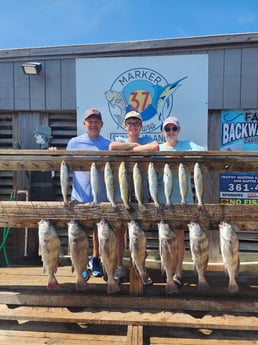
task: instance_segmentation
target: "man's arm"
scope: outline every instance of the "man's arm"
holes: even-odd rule
[[[153,141],[153,142],[147,144],[135,146],[133,149],[133,151],[159,151],[159,145],[157,141]]]
[[[109,150],[112,151],[120,150],[123,151],[130,151],[134,150],[134,148],[138,146],[143,146],[137,143],[133,143],[123,142],[115,141],[117,142],[111,142],[109,146]]]

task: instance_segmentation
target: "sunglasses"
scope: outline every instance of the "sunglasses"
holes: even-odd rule
[[[141,126],[141,122],[126,122],[126,125],[130,127],[135,126],[136,127],[140,127]]]
[[[170,130],[174,131],[175,133],[178,129],[178,127],[176,126],[172,127],[173,128],[169,127],[166,127],[164,128],[165,132],[170,132]]]

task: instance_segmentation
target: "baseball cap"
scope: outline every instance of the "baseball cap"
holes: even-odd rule
[[[90,116],[94,115],[99,117],[100,119],[101,120],[102,120],[102,116],[100,111],[95,108],[89,108],[89,109],[85,111],[84,116],[84,120],[88,119]]]
[[[177,126],[177,127],[181,127],[180,126],[179,120],[175,117],[170,117],[166,118],[164,122],[163,123],[163,124],[162,128],[166,128],[164,127],[169,124],[173,124]]]
[[[130,118],[136,118],[140,120],[142,123],[142,118],[140,114],[141,113],[139,113],[135,111],[132,111],[128,112],[125,116],[124,122],[125,120],[125,122]]]

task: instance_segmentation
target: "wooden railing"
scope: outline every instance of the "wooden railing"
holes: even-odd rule
[[[73,151],[13,150],[0,150],[0,171],[59,171],[62,159],[66,161],[71,172],[76,170],[83,171],[90,170],[91,163],[95,161],[99,171],[103,171],[106,162],[110,161],[115,177],[117,177],[118,167],[122,160],[126,162],[127,169],[130,174],[136,161],[139,163],[142,173],[146,173],[150,161],[154,162],[157,171],[162,172],[165,163],[169,163],[173,171],[177,171],[179,163],[183,162],[188,172],[193,172],[194,163],[199,162],[204,176],[204,208],[200,212],[196,204],[189,204],[185,211],[180,204],[173,204],[172,209],[166,209],[163,204],[158,210],[152,202],[147,203],[145,211],[140,210],[137,204],[132,204],[133,212],[128,212],[120,202],[114,210],[109,203],[99,203],[94,209],[90,203],[65,205],[59,201],[0,201],[0,227],[8,226],[15,227],[35,227],[40,219],[45,218],[59,222],[64,223],[74,218],[85,224],[91,224],[103,217],[109,220],[116,226],[133,218],[148,224],[164,219],[171,221],[176,225],[186,225],[189,220],[198,219],[211,229],[216,228],[220,221],[225,220],[233,222],[242,230],[256,230],[258,218],[258,205],[223,205],[218,203],[218,186],[219,172],[258,172],[258,152],[250,152],[213,151],[195,152],[161,152],[151,153],[147,152],[135,153],[130,152],[90,151]]]

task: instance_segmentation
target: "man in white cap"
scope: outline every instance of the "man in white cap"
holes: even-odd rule
[[[117,150],[122,151],[158,151],[159,147],[158,142],[154,141],[150,136],[140,136],[140,132],[142,128],[142,119],[141,114],[135,111],[131,111],[126,114],[124,122],[124,127],[128,134],[127,138],[119,137],[113,142],[108,146],[111,151]],[[119,282],[126,277],[126,271],[122,264],[124,251],[125,247],[125,243],[124,239],[126,230],[124,229],[116,229],[117,243],[117,266],[114,277],[117,282]],[[147,280],[150,282],[152,280]],[[145,192],[146,194],[146,187]]]
[[[178,119],[172,116],[165,119],[165,120],[162,126],[162,133],[167,141],[159,145],[159,151],[202,151],[205,149],[203,147],[198,145],[191,141],[187,140],[178,140],[178,136],[180,132],[181,127]],[[174,282],[180,287],[182,286],[182,269],[185,249],[184,242],[184,229],[177,229],[176,233],[178,245],[178,259],[175,273],[173,277]],[[179,188],[178,174],[173,174],[173,188],[172,201],[175,203],[181,203],[181,198]],[[165,203],[164,188],[161,174],[159,177],[159,193],[158,198],[161,203]],[[188,180],[188,193],[186,201],[192,203],[193,201],[193,196],[191,192],[191,180],[189,175]]]

